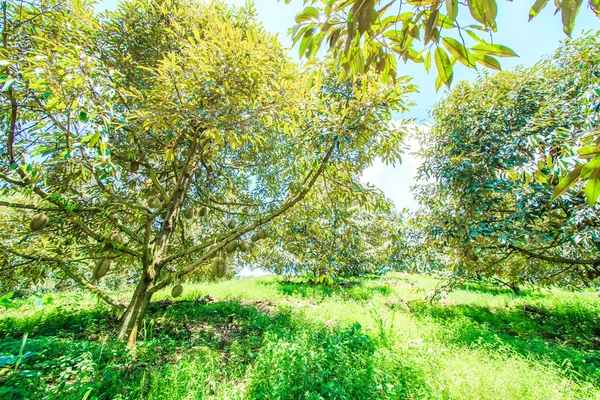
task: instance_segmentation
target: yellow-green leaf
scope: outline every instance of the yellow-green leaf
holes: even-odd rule
[[[585,164],[582,170],[581,175],[582,178],[587,178],[592,171],[593,170],[598,166],[600,165],[600,154],[597,154],[593,160],[591,160]]]
[[[571,35],[579,9],[582,3],[582,0],[562,0],[561,5],[563,28],[564,32],[569,36]]]
[[[472,47],[471,50],[477,53],[490,55],[500,57],[518,57],[518,55],[511,49],[505,46],[498,44],[479,44]]]
[[[313,19],[318,19],[319,17],[319,13],[317,9],[314,7],[310,6],[308,7],[307,7],[296,15],[295,20],[297,24]]]
[[[567,191],[572,184],[577,181],[580,177],[581,172],[585,164],[581,164],[575,168],[564,177],[560,180],[559,184],[555,188],[552,197],[552,201],[558,197]]]
[[[589,5],[593,12],[599,17],[600,17],[600,0],[589,0]]]
[[[487,68],[498,70],[501,70],[501,66],[498,60],[491,56],[483,54],[473,53],[472,55],[476,62]]]
[[[455,21],[456,18],[458,13],[458,0],[446,0],[447,15],[450,20]]]
[[[444,46],[455,58],[466,66],[470,68],[475,68],[475,61],[464,45],[457,40],[453,38],[447,37],[442,38],[442,42]]]
[[[589,205],[592,207],[595,205],[600,195],[600,167],[594,169],[586,186],[585,191],[586,197]]]
[[[541,10],[547,5],[548,1],[549,0],[536,0],[536,1],[532,7],[529,12],[529,20],[533,19],[534,17],[538,15]]]
[[[587,146],[577,150],[578,155],[582,158],[591,158],[595,157],[599,152],[600,154],[600,146],[596,146],[592,145],[593,146]]]
[[[452,80],[453,76],[453,72],[452,65],[447,53],[442,47],[437,47],[434,56],[436,65],[438,72],[438,77],[441,83],[446,85],[450,87]],[[435,88],[439,90],[439,87]]]

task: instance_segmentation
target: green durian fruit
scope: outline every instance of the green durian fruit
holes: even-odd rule
[[[171,296],[175,298],[180,296],[183,292],[183,286],[180,284],[178,284],[172,288]]]
[[[230,220],[227,225],[229,229],[235,229],[236,226],[236,222],[234,220]]]
[[[96,264],[96,266],[93,273],[93,279],[96,280],[100,279],[106,275],[111,265],[111,260],[107,258],[101,258]]]
[[[186,219],[190,219],[194,217],[195,213],[195,210],[191,207],[189,207],[184,210],[183,214]]]
[[[226,249],[227,253],[233,253],[237,248],[239,244],[239,240],[235,240],[227,244]]]
[[[43,213],[39,213],[33,217],[29,225],[31,231],[36,232],[41,230],[45,228],[47,225],[49,221],[48,217]]]
[[[140,163],[137,161],[130,161],[129,164],[128,168],[130,172],[135,173],[139,171],[140,167]]]
[[[158,208],[160,205],[161,204],[159,199],[155,196],[150,196],[147,201],[147,204],[149,208]]]
[[[207,207],[202,207],[200,210],[199,215],[202,217],[206,216],[208,214],[209,210]]]
[[[248,246],[247,242],[243,241],[239,241],[239,242],[238,246],[241,252],[247,252],[249,250],[249,246]]]
[[[221,257],[217,257],[212,260],[212,274],[218,278],[222,278],[226,273],[226,265],[225,260]]]
[[[123,244],[124,241],[122,236],[118,233],[114,233],[110,236],[109,240],[118,244]]]

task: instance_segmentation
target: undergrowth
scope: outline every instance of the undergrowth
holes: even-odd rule
[[[35,297],[5,302],[0,310],[0,399],[397,399],[576,399],[600,397],[600,301],[591,293],[572,293],[555,290],[524,291],[522,296],[474,284],[456,290],[438,304],[424,301],[425,294],[438,283],[432,278],[391,273],[378,279],[344,281],[329,287],[310,284],[299,279],[287,280],[272,277],[190,285],[180,300],[173,300],[166,291],[158,295],[149,312],[134,353],[114,340],[117,322],[111,312],[91,296],[78,291],[44,297],[43,301]]]

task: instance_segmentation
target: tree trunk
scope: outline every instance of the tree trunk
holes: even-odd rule
[[[137,339],[137,335],[143,321],[147,307],[153,294],[147,291],[150,285],[150,278],[146,275],[142,277],[135,290],[130,303],[122,317],[121,326],[118,335],[118,340],[127,340],[127,344],[129,347],[133,347]]]
[[[521,296],[522,293],[518,285],[516,284],[510,284],[509,286],[513,292],[514,292],[516,296]]]

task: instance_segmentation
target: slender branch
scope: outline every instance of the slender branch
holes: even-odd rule
[[[600,259],[581,259],[577,260],[569,259],[561,257],[552,257],[539,254],[512,244],[509,244],[508,247],[534,258],[552,262],[574,265],[592,265],[598,263],[600,263]]]
[[[109,304],[120,309],[125,309],[125,306],[112,298],[102,290],[88,281],[71,267],[64,261],[55,257],[39,256],[33,256],[21,253],[12,249],[10,249],[0,243],[0,247],[7,252],[22,258],[33,261],[43,261],[55,264],[72,279],[86,289],[96,294]]]

